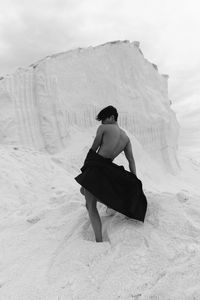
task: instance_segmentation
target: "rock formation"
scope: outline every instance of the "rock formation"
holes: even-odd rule
[[[115,106],[119,112],[119,124],[126,130],[133,134],[150,156],[173,172],[179,168],[176,156],[178,130],[179,128],[175,114],[170,107],[170,101],[168,97],[168,76],[159,74],[156,65],[145,59],[139,47],[139,42],[117,41],[94,47],[80,48],[50,56],[24,69],[19,69],[15,73],[0,80],[0,144],[21,144],[52,153],[56,153],[67,147],[70,126],[87,127],[98,125],[95,117],[98,111],[109,104]]]

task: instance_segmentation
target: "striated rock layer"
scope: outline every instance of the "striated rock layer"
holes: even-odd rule
[[[108,105],[113,105],[119,110],[119,124],[134,135],[148,154],[173,173],[179,168],[176,156],[178,130],[179,128],[175,114],[170,107],[170,101],[168,97],[168,76],[158,74],[157,66],[145,59],[139,47],[139,42],[117,41],[94,47],[73,50],[48,57],[32,65],[26,69],[20,69],[15,73],[0,80],[0,144],[21,144],[52,153],[56,153],[67,147],[69,137],[69,127],[74,126],[85,128],[97,125],[95,117],[99,110]]]

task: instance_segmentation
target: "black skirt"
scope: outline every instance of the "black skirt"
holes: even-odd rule
[[[81,169],[82,173],[74,179],[83,187],[94,195],[97,199],[99,201],[111,208],[131,218],[144,222],[147,206],[147,201],[142,188],[142,182],[138,179],[136,175],[124,169],[124,167],[113,163],[111,159],[103,157],[91,149],[90,149],[87,155],[83,166]]]

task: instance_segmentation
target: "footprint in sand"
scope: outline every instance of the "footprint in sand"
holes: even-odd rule
[[[183,203],[189,200],[189,192],[187,190],[183,190],[179,192],[176,194],[176,196],[177,198],[180,203]]]
[[[27,219],[26,221],[29,223],[34,224],[40,221],[40,218],[37,216],[35,216],[35,217]]]

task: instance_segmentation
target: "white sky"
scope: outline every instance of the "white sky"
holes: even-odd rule
[[[159,66],[159,72],[169,74],[169,82],[170,98],[175,102],[179,102],[179,100],[192,101],[194,109],[199,106],[200,84],[200,36],[199,32],[200,24],[200,2],[196,0],[101,0],[6,0],[0,0],[0,75],[13,72],[19,67],[25,67],[38,60],[48,55],[78,47],[93,46],[113,40],[136,40],[140,41],[141,48],[146,58]]]

